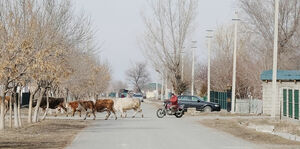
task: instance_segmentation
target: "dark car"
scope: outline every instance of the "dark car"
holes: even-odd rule
[[[144,94],[138,93],[137,93],[133,95],[133,98],[137,98],[138,99],[142,102],[144,102],[143,98],[144,100],[143,95]]]
[[[183,96],[178,96],[178,104],[180,105],[184,105],[184,108],[186,112],[187,108],[196,108],[197,111],[211,112],[212,111],[220,111],[220,104],[211,102],[207,102],[205,101],[201,98],[197,96],[193,96],[181,95]]]

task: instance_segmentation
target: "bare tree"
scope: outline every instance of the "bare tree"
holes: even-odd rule
[[[34,0],[26,1],[0,1],[0,68],[0,81],[2,88],[1,93],[2,103],[4,103],[4,98],[8,93],[16,96],[17,88],[20,96],[21,87],[30,86],[31,93],[29,106],[28,121],[31,124],[32,116],[32,99],[37,98],[37,105],[35,111],[34,122],[38,121],[39,104],[43,96],[59,90],[65,80],[67,80],[76,68],[66,59],[70,58],[70,53],[77,53],[77,55],[84,55],[84,53],[93,54],[97,48],[94,44],[93,39],[94,34],[90,26],[89,18],[83,15],[78,17],[74,15],[70,0],[60,1],[46,0],[42,1]],[[89,83],[89,87],[94,89],[91,94],[101,92],[107,88],[110,77],[110,71],[108,66],[97,61],[94,56],[91,61],[89,56],[82,61],[88,61],[90,68],[89,70],[90,74],[86,76]],[[20,117],[20,97],[19,100],[13,99],[14,104],[15,124],[17,128],[22,125]],[[4,122],[5,118],[4,111],[4,104],[1,105],[0,129],[4,129]]]
[[[257,37],[254,40],[250,42],[253,52],[258,53],[257,55],[260,59],[264,70],[272,68],[273,39],[274,27],[274,15],[275,5],[274,0],[263,1],[259,0],[240,0],[240,6],[243,11],[243,20],[247,22],[249,30]],[[299,41],[300,37],[299,31],[300,27],[300,4],[299,0],[284,0],[280,2],[279,27],[279,31],[278,52],[279,57],[278,61],[279,69],[297,69],[300,63],[298,59],[300,55],[299,49],[300,47]]]
[[[196,0],[155,0],[150,2],[151,7],[152,11],[151,17],[144,17],[144,21],[146,26],[146,30],[144,38],[142,42],[143,49],[146,56],[151,62],[154,68],[158,71],[163,75],[168,74],[167,78],[169,78],[176,93],[180,94],[186,90],[188,86],[188,83],[182,79],[181,72],[181,61],[182,63],[181,54],[184,47],[188,45],[188,40],[194,28],[193,24],[195,19],[196,14],[197,2]]]
[[[142,62],[138,62],[133,65],[132,68],[128,69],[126,73],[127,77],[127,79],[129,82],[129,83],[133,85],[135,91],[137,92],[141,92],[142,90],[150,80],[150,75],[147,70],[147,64]]]

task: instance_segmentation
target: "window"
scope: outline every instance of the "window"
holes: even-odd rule
[[[191,101],[192,99],[192,97],[190,96],[183,96],[183,99],[181,100],[187,101]]]
[[[198,101],[198,100],[202,101],[204,100],[199,97],[195,96],[193,96],[192,99],[192,101]]]

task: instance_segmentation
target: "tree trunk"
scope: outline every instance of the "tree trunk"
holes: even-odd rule
[[[17,101],[16,97],[17,97],[15,92],[13,93],[14,97],[13,95],[14,101],[14,126],[15,128],[19,128],[18,116],[17,107]]]
[[[47,92],[47,89],[46,91],[46,95],[47,105],[44,115],[43,114],[42,120],[44,120],[47,115],[49,108],[49,96]]]
[[[36,123],[38,122],[39,110],[40,104],[42,100],[42,98],[45,92],[45,88],[41,88],[41,94],[37,101],[37,104],[36,104],[34,113],[33,122]]]
[[[1,101],[0,112],[0,130],[4,130],[5,128],[5,112],[4,114],[5,110],[4,104],[5,100],[5,94],[7,93],[5,93],[7,89],[7,84],[5,84],[3,89],[1,93],[1,97],[2,97]]]
[[[22,90],[20,86],[19,88],[18,101],[18,109],[17,107],[18,113],[18,117],[19,127],[22,127],[21,115],[20,108],[22,96]]]
[[[9,106],[9,123],[11,129],[12,127],[12,97],[10,97]]]
[[[35,91],[30,94],[29,106],[28,117],[28,123],[32,123],[32,107],[33,99],[36,93],[37,93],[39,89],[38,87]]]

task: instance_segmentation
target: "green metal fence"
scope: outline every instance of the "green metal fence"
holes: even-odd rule
[[[221,109],[227,109],[227,101],[228,93],[226,92],[219,92],[211,91],[210,94],[210,101],[212,102],[219,103],[221,107]]]
[[[283,116],[287,116],[287,89],[284,89],[283,92]]]
[[[294,90],[294,110],[295,116],[294,114],[295,118],[295,119],[299,119],[299,90]]]
[[[288,109],[289,113],[289,117],[292,118],[293,116],[293,91],[294,90],[290,89],[288,91],[289,95],[288,93],[288,103],[289,111]]]

